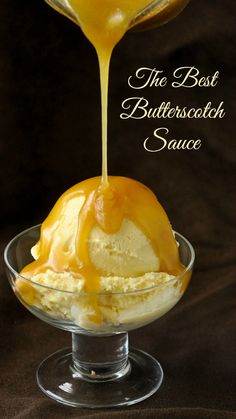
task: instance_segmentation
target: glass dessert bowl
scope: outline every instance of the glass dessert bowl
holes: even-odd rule
[[[80,288],[80,281],[76,277],[74,282],[67,280],[68,273],[57,275],[58,281],[56,286],[51,287],[24,277],[19,273],[25,265],[33,261],[30,251],[40,237],[40,225],[28,229],[19,234],[10,241],[5,250],[4,255],[8,279],[17,297],[28,310],[40,319],[54,326],[72,333],[72,348],[60,350],[46,358],[40,365],[37,371],[37,382],[42,391],[49,397],[61,403],[76,407],[102,408],[134,404],[147,398],[157,391],[163,381],[163,372],[159,363],[150,355],[144,352],[133,348],[129,351],[128,338],[128,331],[141,327],[157,319],[166,313],[180,300],[188,285],[192,273],[194,261],[194,250],[190,243],[180,233],[174,233],[178,245],[180,260],[185,268],[179,276],[166,276],[161,273],[151,281],[150,274],[147,284],[143,275],[132,284],[122,284],[123,292],[118,291],[121,284],[117,280],[117,287],[110,283],[104,285],[99,293],[85,292]]]

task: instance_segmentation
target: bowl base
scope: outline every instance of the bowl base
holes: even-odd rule
[[[71,349],[66,349],[60,350],[52,354],[43,361],[38,368],[36,376],[39,387],[46,395],[60,403],[74,407],[94,408],[104,408],[131,405],[142,401],[149,397],[157,391],[161,385],[163,378],[163,371],[161,366],[157,360],[147,353],[137,349],[131,348],[129,355],[130,368],[128,373],[123,377],[113,381],[95,383],[86,381],[80,378],[74,372],[72,365],[72,353]]]

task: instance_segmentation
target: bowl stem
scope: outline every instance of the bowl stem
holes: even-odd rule
[[[72,333],[72,368],[77,376],[87,381],[98,382],[113,381],[125,375],[129,372],[130,366],[128,359],[129,346],[128,337],[128,333],[120,333],[109,335],[92,335],[77,333]]]

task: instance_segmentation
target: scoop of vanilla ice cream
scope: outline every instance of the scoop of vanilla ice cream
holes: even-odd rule
[[[118,232],[111,234],[106,234],[98,225],[92,228],[88,238],[88,248],[91,261],[101,275],[100,293],[97,297],[97,303],[103,318],[102,324],[91,321],[91,315],[95,314],[96,310],[85,291],[85,279],[79,274],[75,276],[69,272],[59,273],[49,269],[32,277],[31,285],[22,283],[20,279],[17,284],[18,290],[28,304],[33,305],[54,317],[71,321],[84,329],[107,331],[116,326],[117,330],[130,329],[144,324],[164,314],[177,303],[183,292],[177,278],[164,272],[160,272],[160,261],[153,248],[150,241],[141,230],[130,219],[124,218]],[[83,196],[74,196],[62,207],[56,228],[57,234],[57,240],[63,244],[63,251],[71,253],[75,252],[80,213],[85,200]],[[40,246],[38,242],[30,251],[36,260],[40,255]]]
[[[110,275],[131,277],[140,275],[146,272],[159,271],[160,263],[151,245],[150,241],[138,227],[130,219],[124,219],[119,230],[113,234],[106,234],[101,228],[97,226],[92,229],[89,236],[88,243],[89,254],[91,261],[98,271],[103,275]],[[68,202],[63,209],[58,227],[57,234],[61,241],[68,250],[72,250],[75,245],[80,212],[84,202],[84,197],[75,197]],[[32,255],[36,260],[39,256],[39,246],[37,243],[31,250]]]

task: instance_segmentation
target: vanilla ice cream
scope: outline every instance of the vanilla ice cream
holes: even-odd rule
[[[42,226],[40,240],[31,250],[35,261],[26,267],[21,274],[29,278],[31,282],[20,279],[16,282],[16,288],[26,303],[36,307],[57,319],[67,320],[85,329],[107,331],[115,327],[119,330],[125,327],[127,330],[144,324],[164,314],[177,303],[184,291],[177,275],[182,272],[183,268],[179,261],[177,246],[166,214],[150,190],[138,182],[124,178],[111,178],[109,192],[100,191],[98,178],[94,178],[77,185],[62,195]]]

